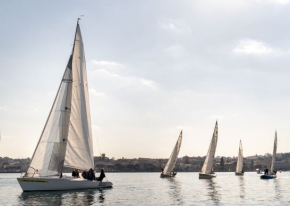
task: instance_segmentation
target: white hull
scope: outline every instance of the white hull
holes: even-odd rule
[[[86,179],[78,178],[72,178],[44,177],[36,177],[30,178],[24,177],[22,178],[17,178],[18,181],[23,191],[50,191],[71,190],[89,189],[104,188],[111,188],[113,184],[111,182],[103,181],[105,182],[95,181],[91,181]]]
[[[216,175],[214,174],[205,174],[199,173],[199,179],[210,179],[216,177]]]

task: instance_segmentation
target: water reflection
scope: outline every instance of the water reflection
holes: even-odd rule
[[[175,178],[165,178],[168,180],[169,184],[169,186],[170,190],[168,190],[169,194],[169,196],[175,204],[182,205],[183,205],[183,201],[182,197],[181,192],[182,189],[179,181]]]
[[[274,179],[275,189],[275,199],[277,200],[281,200],[283,197],[282,192],[281,194],[280,181],[279,179]]]
[[[24,192],[18,197],[19,201],[23,205],[48,205],[46,204],[53,205],[93,205],[96,203],[105,203],[105,199],[106,189],[102,189],[102,190],[95,189],[95,190],[64,191],[60,191],[38,192]]]
[[[245,187],[244,180],[244,176],[239,176],[239,180],[240,194],[240,198],[243,199],[245,198]]]
[[[202,179],[202,181],[204,181],[207,185],[208,196],[210,196],[212,201],[215,203],[219,203],[220,201],[221,196],[220,195],[217,189],[218,187],[216,182],[212,179]]]

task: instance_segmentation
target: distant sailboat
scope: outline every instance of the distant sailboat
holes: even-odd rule
[[[182,141],[182,131],[181,131],[178,139],[173,150],[169,159],[165,167],[162,171],[160,176],[161,178],[166,177],[173,177],[178,173],[174,172],[173,171],[174,167],[176,163],[180,149]]]
[[[238,175],[244,175],[243,166],[243,152],[242,143],[240,139],[239,149],[238,158],[236,169],[236,170],[235,174]]]
[[[73,47],[72,51],[51,110],[31,160],[30,165],[26,173],[23,177],[17,179],[23,191],[70,190],[112,187],[112,183],[104,180],[104,182],[95,180],[91,181],[83,178],[75,178],[62,175],[63,166],[84,171],[94,167],[93,147],[89,101],[88,84],[87,80],[86,67],[83,42],[78,19]]]
[[[274,167],[275,167],[276,154],[277,148],[277,132],[275,132],[274,144],[273,151],[272,160],[271,164],[270,173],[265,172],[265,174],[260,176],[261,179],[272,179],[276,178],[276,172]]]
[[[201,171],[199,174],[199,178],[202,179],[208,179],[214,177],[216,177],[213,170],[214,170],[214,158],[217,145],[218,135],[218,125],[217,120],[216,122],[212,138],[208,151],[206,158]]]

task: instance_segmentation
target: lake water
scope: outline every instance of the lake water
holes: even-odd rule
[[[159,178],[159,173],[107,173],[106,175],[109,181],[113,182],[113,188],[109,189],[97,190],[66,191],[56,192],[22,192],[22,191],[16,179],[21,174],[0,174],[0,205],[52,205],[56,206],[61,205],[290,205],[290,172],[285,172],[279,173],[277,179],[267,180],[261,180],[258,174],[250,172],[241,177],[237,176],[232,173],[216,173],[217,177],[211,180],[198,180],[198,173],[178,173],[174,179],[166,179]]]

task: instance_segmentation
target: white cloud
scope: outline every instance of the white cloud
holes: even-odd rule
[[[119,63],[115,62],[102,61],[92,60],[91,63],[96,66],[98,67],[111,68],[122,68],[125,66]]]
[[[119,85],[123,86],[141,86],[153,89],[157,89],[157,86],[155,82],[151,80],[143,78],[141,78],[133,76],[123,76],[109,71],[105,69],[98,69],[98,70],[93,71],[99,75],[103,75],[105,77],[113,79],[113,80],[118,82]],[[135,87],[131,87],[133,88]]]
[[[176,58],[179,58],[184,56],[188,54],[187,50],[181,46],[179,45],[175,45],[170,47],[169,47],[164,50],[166,53]]]
[[[0,110],[7,110],[9,108],[6,106],[0,106]]]
[[[161,26],[163,29],[172,31],[178,33],[190,33],[191,31],[190,27],[189,27],[185,21],[179,20],[170,20],[167,19],[163,20],[159,22]]]
[[[104,96],[105,94],[101,92],[98,92],[94,89],[89,89],[90,96],[91,95],[98,97]]]
[[[235,53],[245,54],[250,55],[262,55],[272,53],[274,50],[265,44],[265,43],[249,39],[244,39],[239,43],[233,51]]]
[[[262,3],[267,3],[278,4],[285,5],[290,3],[290,0],[257,0],[257,2]]]

